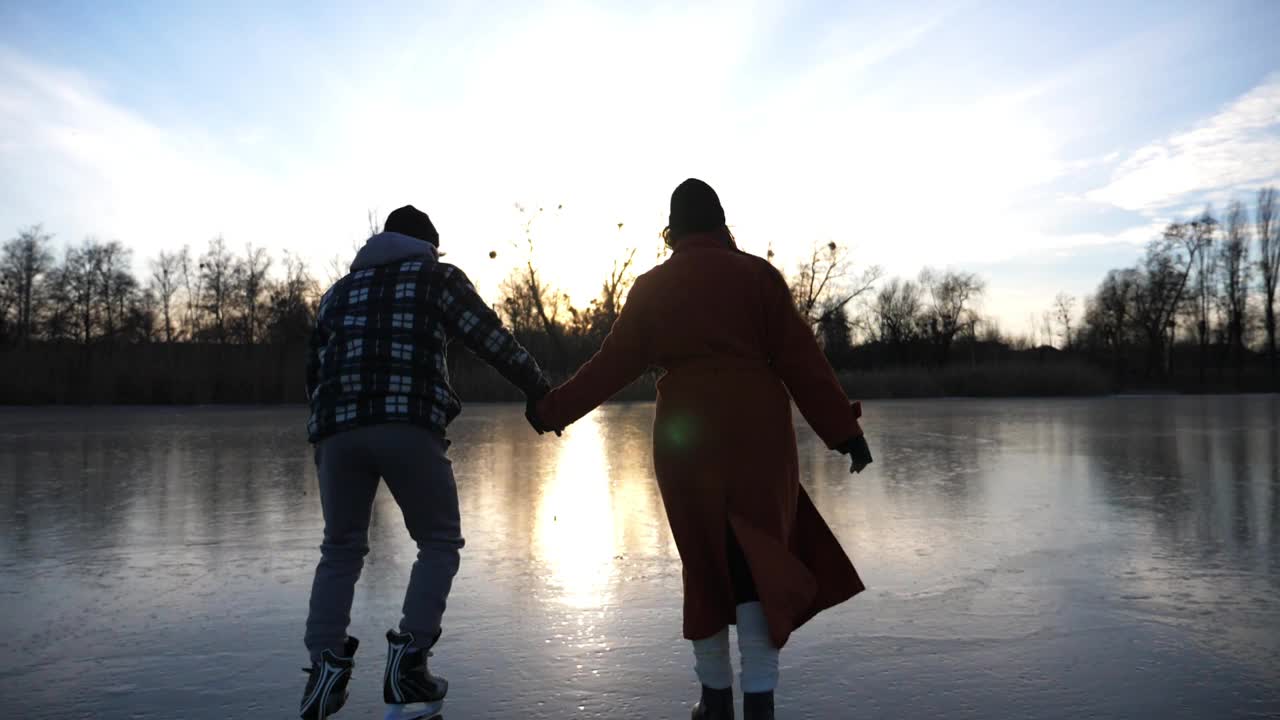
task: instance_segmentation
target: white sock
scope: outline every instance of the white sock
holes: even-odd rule
[[[695,671],[702,685],[714,689],[724,689],[732,686],[732,669],[730,657],[729,634],[728,628],[726,627],[708,638],[692,641],[695,663]]]
[[[758,601],[736,605],[738,642],[741,661],[740,685],[743,692],[748,693],[768,692],[776,688],[779,676],[779,650],[772,645],[762,605]]]

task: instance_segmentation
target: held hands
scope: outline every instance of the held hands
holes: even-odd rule
[[[526,409],[525,416],[531,427],[540,435],[549,432],[554,432],[558,438],[562,433],[562,428],[554,428],[546,425],[538,415],[537,410],[537,406],[539,402],[547,393],[549,389],[541,387],[526,394]]]
[[[850,468],[850,474],[859,473],[873,462],[865,436],[859,435],[848,440],[836,449],[843,454],[849,455],[851,463]]]

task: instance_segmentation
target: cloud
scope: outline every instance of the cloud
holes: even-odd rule
[[[92,233],[124,240],[142,260],[166,245],[203,242],[221,232],[234,248],[246,242],[303,251],[318,267],[359,239],[367,208],[387,210],[403,201],[425,204],[446,236],[450,252],[490,293],[516,256],[511,245],[521,234],[512,204],[567,206],[561,216],[540,221],[540,252],[549,264],[576,268],[566,283],[575,296],[592,293],[622,243],[640,245],[647,256],[665,219],[667,193],[683,177],[703,176],[718,186],[744,246],[761,253],[771,243],[788,264],[813,241],[831,237],[869,249],[868,261],[955,245],[954,226],[978,227],[1024,182],[1040,182],[1056,163],[1048,133],[1008,108],[941,106],[923,111],[835,91],[846,80],[913,48],[943,17],[899,20],[859,51],[839,42],[780,81],[761,82],[758,73],[774,61],[760,51],[779,11],[768,1],[745,12],[740,5],[611,13],[583,8],[544,11],[495,25],[463,44],[448,44],[466,28],[452,27],[370,56],[314,67],[319,81],[304,105],[326,111],[298,116],[282,106],[274,124],[252,123],[220,133],[193,120],[181,126],[114,101],[94,77],[0,51],[0,158],[13,189],[0,200],[0,220],[14,225],[42,221],[66,240]],[[931,213],[906,227],[920,238],[910,252],[878,240],[901,233],[923,183],[934,187]]]
[[[1088,199],[1146,213],[1155,212],[1202,201],[1207,193],[1227,191],[1280,181],[1280,73],[1273,73],[1257,86],[1196,127],[1142,147],[1131,154],[1115,169],[1107,185],[1088,193]]]
[[[1108,241],[1102,235],[1048,235],[1042,206],[1026,211],[1027,202],[1066,174],[1111,166],[1115,157],[1064,158],[1061,131],[1018,94],[948,99],[927,93],[873,92],[898,59],[926,45],[952,11],[944,8],[869,24],[864,16],[850,20],[810,49],[769,45],[782,5],[764,0],[745,12],[739,4],[610,12],[581,7],[544,10],[496,21],[482,11],[404,31],[409,41],[349,57],[306,57],[302,97],[256,112],[240,126],[219,132],[168,107],[162,115],[119,103],[96,80],[130,81],[67,71],[0,51],[0,224],[40,222],[70,241],[89,233],[121,238],[143,260],[165,246],[202,243],[218,232],[235,248],[247,243],[303,252],[317,269],[361,239],[367,208],[385,211],[408,201],[431,211],[450,255],[490,297],[517,256],[522,224],[512,205],[565,205],[565,212],[539,220],[539,255],[577,302],[586,302],[626,244],[652,259],[670,188],[687,176],[701,176],[717,186],[740,241],[752,253],[776,248],[780,265],[789,269],[812,242],[830,239],[853,246],[859,263],[882,263],[890,273],[915,274],[923,264],[964,266]],[[282,46],[271,62],[288,63],[294,48]],[[796,63],[774,72],[780,53]]]
[[[200,132],[160,128],[135,113],[108,102],[88,78],[80,74],[45,66],[10,53],[0,53],[0,136],[13,139],[0,147],[0,160],[7,189],[0,214],[21,224],[41,221],[71,243],[90,233],[117,237],[146,254],[158,248],[207,239],[222,229],[239,229],[239,219],[257,214],[269,186],[261,174],[237,161]]]

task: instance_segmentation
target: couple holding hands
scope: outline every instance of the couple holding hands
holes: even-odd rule
[[[692,712],[693,720],[731,720],[734,714],[728,625],[737,625],[744,716],[749,720],[772,720],[779,653],[792,631],[822,610],[842,602],[864,589],[853,565],[799,483],[792,402],[828,447],[850,456],[852,473],[873,461],[859,423],[860,403],[850,403],[809,327],[794,306],[785,279],[766,260],[738,250],[716,192],[704,182],[690,178],[675,188],[664,238],[673,253],[667,260],[639,277],[601,349],[569,381],[552,389],[535,361],[482,300],[461,269],[438,260],[439,236],[427,215],[408,205],[389,214],[384,231],[368,239],[345,275],[322,297],[308,357],[309,437],[314,446],[325,526],[311,595],[305,640],[312,662],[299,714],[306,720],[330,717],[344,705],[358,641],[346,634],[355,585],[363,565],[373,500],[380,480],[388,484],[418,549],[398,630],[389,630],[384,690],[388,718],[428,718],[439,714],[449,683],[427,669],[463,544],[456,491],[444,432],[462,406],[449,385],[444,350],[451,339],[459,340],[526,394],[528,419],[537,432],[557,432],[597,407],[653,366],[661,369],[653,432],[654,471],[684,570],[683,633],[693,646],[694,668],[703,690]]]

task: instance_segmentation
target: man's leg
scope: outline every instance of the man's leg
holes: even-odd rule
[[[438,636],[452,582],[459,566],[459,551],[464,542],[461,532],[457,491],[451,463],[446,455],[447,440],[428,430],[406,425],[389,427],[378,436],[377,455],[380,472],[400,507],[408,530],[418,549],[404,603],[400,631],[413,634],[415,648],[430,647]]]
[[[355,585],[360,576],[364,558],[368,551],[368,529],[379,477],[366,441],[368,434],[377,428],[363,428],[339,433],[320,442],[316,451],[320,495],[325,525],[320,561],[316,569],[310,600],[310,609],[306,627],[305,643],[314,661],[326,648],[341,656],[349,623]]]

